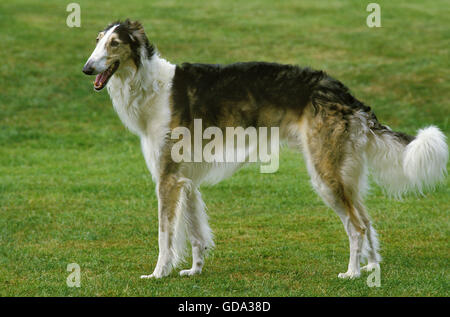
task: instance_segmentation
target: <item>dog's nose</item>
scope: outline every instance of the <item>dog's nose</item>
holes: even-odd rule
[[[87,75],[92,75],[94,70],[91,63],[89,62],[87,62],[84,66],[82,71]]]

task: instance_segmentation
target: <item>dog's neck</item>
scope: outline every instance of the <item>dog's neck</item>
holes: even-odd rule
[[[163,129],[170,124],[170,110],[169,101],[173,76],[175,71],[175,66],[159,56],[156,52],[149,58],[143,58],[138,68],[132,60],[122,65],[110,80],[107,86],[114,107],[124,125],[134,133],[142,137],[153,133],[155,128]]]

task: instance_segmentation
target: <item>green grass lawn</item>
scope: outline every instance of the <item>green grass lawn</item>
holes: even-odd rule
[[[348,240],[340,220],[312,191],[301,155],[290,151],[283,151],[277,174],[260,174],[257,166],[250,166],[214,187],[204,187],[203,192],[215,236],[216,248],[207,259],[203,275],[182,279],[176,272],[162,280],[141,280],[139,275],[151,273],[157,260],[157,204],[154,187],[140,151],[139,140],[125,129],[115,114],[106,92],[93,93],[92,78],[85,77],[80,70],[94,47],[96,33],[111,21],[128,17],[140,20],[163,56],[174,63],[189,62],[225,63],[255,60],[298,64],[324,70],[350,87],[356,96],[374,109],[380,121],[397,130],[412,134],[419,128],[435,123],[450,137],[449,8],[447,1],[380,0],[382,28],[367,28],[366,23],[368,1],[260,1],[254,0],[166,1],[112,0],[98,2],[81,0],[81,28],[66,27],[66,1],[15,0],[0,2],[0,248],[0,296],[450,296],[449,264],[450,184],[449,177],[436,191],[421,198],[412,196],[399,201],[389,199],[374,185],[366,202],[379,234],[383,259],[380,288],[368,288],[365,274],[358,280],[339,280],[336,274],[347,271]],[[67,264],[77,262],[81,268],[81,288],[70,288],[66,286]],[[180,268],[190,267],[189,261]]]

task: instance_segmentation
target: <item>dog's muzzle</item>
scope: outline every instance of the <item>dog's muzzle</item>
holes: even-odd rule
[[[82,71],[87,75],[92,75],[94,72],[94,68],[92,66],[92,62],[90,61],[88,61],[84,66]]]

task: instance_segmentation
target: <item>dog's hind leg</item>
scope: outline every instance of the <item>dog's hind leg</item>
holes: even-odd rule
[[[208,217],[206,213],[206,208],[199,191],[196,187],[191,186],[186,198],[186,210],[185,214],[187,227],[187,233],[191,243],[192,249],[192,265],[191,269],[183,270],[180,273],[181,276],[198,274],[201,273],[204,262],[204,257],[206,252],[214,247],[213,236],[208,223]]]
[[[343,224],[349,239],[350,249],[350,257],[347,272],[338,274],[339,278],[355,278],[360,276],[360,264],[364,238],[366,227],[360,219],[358,211],[355,207],[351,199],[347,196],[345,186],[339,183],[330,182],[327,180],[322,178],[316,170],[311,168],[307,168],[310,172],[312,184],[315,189],[327,205],[337,213]]]
[[[300,125],[302,147],[313,187],[319,194],[325,202],[329,206],[337,213],[343,223],[349,239],[350,249],[350,257],[347,272],[338,274],[340,278],[354,278],[360,276],[360,262],[364,239],[367,229],[360,211],[355,206],[355,197],[359,196],[359,180],[364,166],[358,149],[354,146],[349,128],[350,123],[344,119],[342,113],[336,112],[325,112],[318,115],[306,114]]]
[[[363,258],[367,258],[368,264],[360,269],[366,271],[370,271],[375,268],[379,268],[379,264],[381,258],[378,252],[379,246],[376,232],[372,225],[370,218],[363,203],[363,197],[368,188],[366,161],[364,151],[356,145],[352,141],[352,136],[348,142],[353,144],[347,147],[353,150],[347,151],[346,157],[341,165],[340,171],[342,181],[348,194],[349,198],[353,204],[354,211],[359,223],[366,229],[364,234],[361,255]]]

